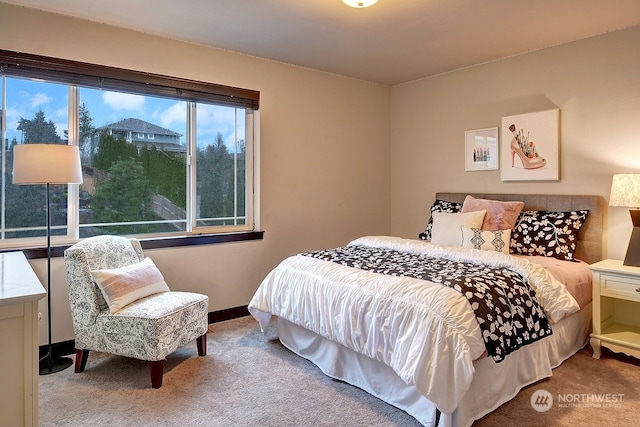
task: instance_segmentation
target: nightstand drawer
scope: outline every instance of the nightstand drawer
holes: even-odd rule
[[[613,296],[640,302],[640,279],[633,278],[628,276],[621,276],[603,273],[600,276],[600,284],[601,294],[605,296]]]

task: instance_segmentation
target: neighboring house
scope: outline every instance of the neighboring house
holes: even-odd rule
[[[106,134],[111,135],[117,138],[122,138],[127,142],[135,144],[138,149],[155,145],[157,149],[169,152],[185,153],[186,149],[185,145],[180,143],[180,138],[182,135],[171,130],[156,125],[137,118],[128,118],[97,128],[84,137],[83,155],[87,157],[96,152],[101,134]]]

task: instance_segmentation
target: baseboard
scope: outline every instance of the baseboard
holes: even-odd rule
[[[208,323],[211,324],[234,319],[247,316],[250,314],[248,310],[248,306],[244,305],[246,306],[241,306],[208,313]]]
[[[247,305],[211,312],[208,313],[208,323],[211,324],[242,317],[249,315],[248,307]],[[70,355],[75,353],[75,340],[69,340],[55,343],[52,343],[52,354],[58,356]],[[43,345],[39,347],[40,358],[47,354],[48,349],[48,345]]]
[[[52,343],[52,354],[55,356],[61,356],[70,355],[75,353],[75,340],[69,340],[61,342]],[[48,345],[43,345],[39,347],[39,358],[41,358],[47,354],[48,350]]]

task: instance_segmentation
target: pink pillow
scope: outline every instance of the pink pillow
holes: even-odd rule
[[[512,201],[508,202],[493,200],[473,198],[473,196],[467,195],[463,203],[461,212],[471,212],[475,211],[486,210],[486,212],[482,226],[482,230],[493,231],[509,229],[513,229],[520,213],[524,206],[524,202],[518,201]]]

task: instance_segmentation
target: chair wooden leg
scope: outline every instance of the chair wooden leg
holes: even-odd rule
[[[150,372],[151,378],[152,388],[157,389],[161,387],[162,385],[164,360],[160,360],[158,361],[149,361]]]
[[[197,338],[197,342],[198,354],[200,356],[205,356],[207,352],[206,339],[206,333],[201,336]]]
[[[86,350],[76,349],[75,362],[74,372],[77,373],[81,373],[85,369],[89,353],[90,350]]]

